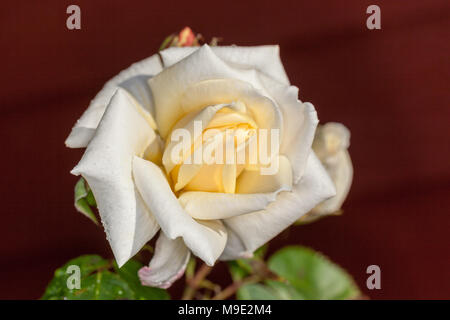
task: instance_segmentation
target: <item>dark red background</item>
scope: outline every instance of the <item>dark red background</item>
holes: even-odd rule
[[[354,183],[342,217],[332,217],[308,226],[296,228],[278,237],[271,246],[271,251],[285,244],[305,244],[323,252],[350,272],[367,295],[374,299],[450,298],[450,267],[449,244],[450,222],[450,165],[449,104],[450,1],[337,1],[213,1],[183,1],[178,4],[166,1],[17,1],[1,4],[0,19],[1,60],[0,91],[2,152],[1,157],[0,298],[38,299],[52,275],[53,270],[71,258],[86,252],[112,256],[103,232],[73,209],[73,186],[77,179],[69,173],[84,151],[65,149],[64,141],[74,123],[104,82],[132,63],[153,54],[165,36],[188,25],[208,38],[222,36],[225,44],[254,45],[280,43],[282,59],[292,83],[300,88],[300,99],[313,102],[322,122],[337,121],[345,123],[352,131],[351,152],[355,170]],[[66,27],[66,7],[70,4],[80,4],[82,15],[82,30],[70,32]],[[371,291],[365,288],[366,266],[378,263],[382,272],[382,289]],[[366,28],[366,9],[369,4],[378,4],[381,8],[382,30],[371,31]],[[226,269],[220,265],[212,278],[227,282]],[[178,283],[171,291],[177,296],[182,283]]]

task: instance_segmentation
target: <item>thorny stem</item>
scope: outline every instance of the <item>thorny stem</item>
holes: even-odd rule
[[[202,264],[202,265],[196,273],[192,279],[186,279],[186,283],[187,285],[183,294],[182,299],[183,300],[190,300],[193,298],[201,283],[212,270],[212,267],[209,266],[205,264]]]

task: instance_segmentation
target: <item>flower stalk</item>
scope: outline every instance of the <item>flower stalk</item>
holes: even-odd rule
[[[183,294],[182,299],[183,300],[192,300],[195,295],[197,291],[200,287],[202,282],[209,274],[212,270],[212,267],[208,266],[204,262],[191,280],[188,276],[186,279],[186,287]]]
[[[224,300],[232,296],[238,291],[240,287],[247,284],[256,283],[264,279],[259,275],[252,275],[242,280],[234,282],[214,296],[211,300]]]

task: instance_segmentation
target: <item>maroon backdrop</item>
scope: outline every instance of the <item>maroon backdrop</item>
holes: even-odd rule
[[[314,103],[322,122],[337,121],[345,123],[352,131],[351,150],[355,173],[353,186],[341,217],[332,217],[304,227],[298,227],[277,237],[271,246],[271,252],[285,244],[304,244],[323,252],[350,272],[367,295],[373,299],[450,298],[450,262],[449,251],[450,203],[449,95],[450,1],[440,1],[264,1],[260,0],[240,2],[183,1],[178,4],[167,1],[13,1],[2,3],[0,18],[1,62],[0,92],[2,152],[1,157],[0,298],[34,299],[40,297],[55,268],[77,255],[91,253],[112,256],[103,232],[73,209],[73,187],[77,179],[69,173],[84,151],[65,149],[64,141],[74,123],[104,82],[132,63],[153,54],[165,36],[188,25],[208,38],[221,35],[224,44],[256,45],[280,43],[282,59],[292,83],[300,88],[300,99]],[[371,264],[380,265],[382,273],[382,289],[371,291],[365,288],[366,267]],[[366,28],[366,7],[374,3],[381,7],[382,30],[372,31]],[[67,5],[80,4],[82,29],[70,32],[66,27]],[[212,278],[227,280],[225,266],[219,266]],[[181,286],[179,282],[171,291],[176,296]]]

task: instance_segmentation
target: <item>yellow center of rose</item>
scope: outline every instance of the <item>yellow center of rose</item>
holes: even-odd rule
[[[184,158],[170,170],[169,176],[172,181],[174,191],[197,191],[231,193],[236,193],[236,181],[248,163],[248,144],[249,140],[254,137],[258,126],[249,114],[245,105],[241,102],[233,102],[229,104],[216,105],[210,107],[218,109],[212,118],[202,130],[200,137],[192,138],[190,147],[188,152],[184,154]],[[187,122],[192,121],[193,115],[188,115],[179,120],[177,125],[181,127]],[[172,140],[175,130],[170,135],[166,145]],[[195,159],[201,159],[201,164]]]
[[[213,79],[200,81],[185,88],[182,94],[175,95],[166,103],[159,103],[158,134],[143,156],[163,168],[173,192],[179,197],[194,192],[234,194],[275,192],[291,185],[291,172],[289,160],[279,154],[279,143],[282,136],[281,128],[282,118],[279,110],[273,101],[262,94],[247,83],[233,79]],[[170,113],[164,111],[171,109]]]

